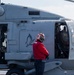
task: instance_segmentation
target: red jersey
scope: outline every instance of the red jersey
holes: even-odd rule
[[[38,41],[34,42],[33,46],[33,50],[34,58],[37,59],[41,60],[45,60],[46,58],[49,54],[48,50],[47,50],[43,44],[44,43],[42,43]]]

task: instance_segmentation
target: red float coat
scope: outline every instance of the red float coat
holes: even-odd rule
[[[36,41],[35,43],[34,41],[33,48],[34,59],[39,60],[45,60],[46,58],[49,54],[48,50],[47,50],[43,44],[44,43],[42,43],[38,41]]]

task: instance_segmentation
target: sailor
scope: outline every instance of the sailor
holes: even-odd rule
[[[36,75],[43,75],[44,70],[45,66],[45,61],[47,57],[48,59],[49,53],[47,49],[46,49],[43,43],[43,42],[45,39],[45,35],[43,33],[39,33],[37,36],[37,38],[33,45],[33,51],[35,62],[34,64],[35,66]]]

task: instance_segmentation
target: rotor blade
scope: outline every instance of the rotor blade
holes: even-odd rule
[[[74,0],[67,0],[65,1],[74,2]]]

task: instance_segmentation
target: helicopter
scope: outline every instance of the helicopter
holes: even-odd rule
[[[66,19],[65,17],[55,14],[51,13],[36,9],[28,7],[21,6],[9,4],[1,3],[0,6],[0,69],[7,69],[7,71],[6,75],[35,75],[34,62],[32,46],[34,42],[36,39],[36,35],[39,33],[44,33],[46,37],[44,43],[50,54],[48,61],[47,59],[45,65],[44,75],[74,75],[74,21],[70,19]]]

